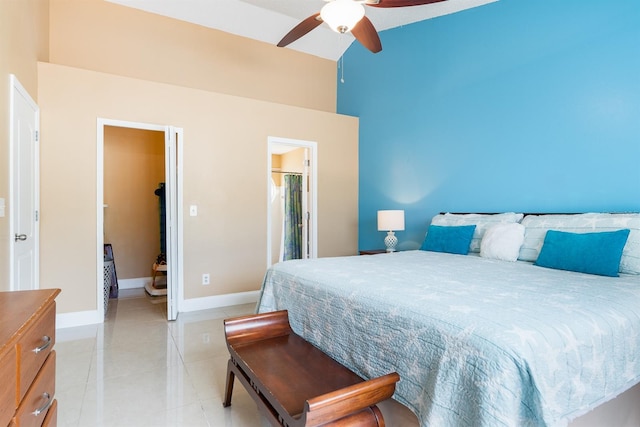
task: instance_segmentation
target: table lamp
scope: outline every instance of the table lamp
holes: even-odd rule
[[[377,212],[377,217],[378,231],[388,231],[387,235],[384,240],[387,252],[394,252],[398,241],[397,237],[395,235],[394,231],[401,231],[405,229],[404,218],[404,210],[381,210]]]

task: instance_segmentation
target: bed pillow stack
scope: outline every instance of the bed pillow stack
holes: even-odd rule
[[[475,225],[474,233],[469,245],[469,251],[473,253],[480,253],[482,239],[486,231],[493,225],[505,223],[519,223],[523,218],[523,214],[519,213],[507,212],[509,213],[491,214],[451,214],[453,213],[438,214],[432,218],[431,224],[438,226],[462,226]]]
[[[626,274],[640,274],[640,213],[586,213],[579,214],[527,215],[522,222],[525,227],[525,239],[519,255],[519,260],[535,262],[539,265],[548,266],[550,255],[557,259],[552,262],[557,265],[561,265],[565,262],[561,258],[569,258],[568,251],[582,250],[585,255],[573,255],[577,258],[584,258],[590,256],[604,244],[608,246],[607,256],[618,253],[618,247],[622,245],[621,254],[618,259],[609,260],[609,265],[605,267],[597,267],[596,270],[603,268],[607,271],[611,271],[611,265],[618,262],[618,272]],[[582,237],[578,236],[559,236],[554,233],[550,234],[550,246],[546,240],[549,231],[577,234],[590,234],[595,236]],[[538,262],[543,247],[548,253]],[[601,263],[605,263],[601,256],[594,255]],[[602,235],[602,233],[621,232],[614,235]],[[559,240],[562,240],[562,250],[558,250]],[[594,266],[595,260],[588,263]],[[626,240],[621,236],[627,234]]]
[[[449,226],[430,225],[426,236],[420,249],[427,251],[442,252],[456,254],[467,255],[469,251],[470,243],[473,237],[477,225]]]
[[[622,253],[630,232],[629,228],[616,231],[588,233],[574,233],[551,230],[547,231],[542,248],[535,264],[544,267],[592,274],[615,277],[619,276],[619,270]]]
[[[640,213],[599,213],[526,215],[511,212],[496,214],[441,214],[434,216],[424,241],[420,249],[461,254],[477,253],[486,258],[510,261],[519,260],[533,262],[539,266],[615,277],[619,273],[640,275]],[[472,233],[469,226],[475,226]]]

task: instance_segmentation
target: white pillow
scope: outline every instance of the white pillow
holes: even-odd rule
[[[482,257],[507,261],[515,262],[518,258],[521,247],[524,241],[525,227],[518,223],[498,223],[487,228],[481,241],[480,256]]]
[[[523,214],[519,213],[507,212],[508,213],[488,214],[478,214],[474,213],[468,214],[453,214],[451,213],[439,214],[433,217],[431,223],[432,225],[449,226],[477,225],[470,245],[470,252],[478,253],[480,250],[481,241],[486,229],[490,226],[497,223],[519,223],[523,218]]]

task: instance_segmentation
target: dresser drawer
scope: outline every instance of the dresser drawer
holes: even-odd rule
[[[11,419],[16,408],[17,372],[16,352],[14,347],[11,347],[0,359],[0,426],[6,426]]]
[[[53,303],[36,322],[20,339],[17,346],[18,352],[18,388],[19,392],[18,399],[18,404],[29,388],[33,380],[51,351],[55,343],[55,303]]]
[[[57,427],[57,400],[54,400],[43,422],[42,427]]]
[[[14,420],[17,427],[40,427],[43,423],[48,411],[53,403],[55,394],[55,351],[51,351],[42,368],[36,377],[21,403],[16,413]]]

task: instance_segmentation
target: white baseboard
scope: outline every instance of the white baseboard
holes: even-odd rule
[[[56,329],[68,328],[72,327],[89,325],[101,323],[104,321],[98,314],[98,310],[91,310],[87,311],[64,313],[56,314]]]
[[[150,283],[153,279],[150,277],[141,277],[143,278],[122,279],[118,279],[118,289],[131,289],[144,288],[146,283]]]
[[[181,312],[189,312],[208,309],[212,308],[216,308],[234,305],[253,303],[257,303],[260,293],[259,289],[258,291],[252,291],[228,294],[184,300],[180,305],[178,311]]]
[[[189,312],[235,305],[253,303],[257,303],[260,294],[260,290],[254,291],[243,292],[191,299],[182,301],[179,305],[178,312]],[[84,311],[56,314],[56,329],[59,329],[103,323],[103,319],[98,316],[97,310],[92,310],[88,311]]]

